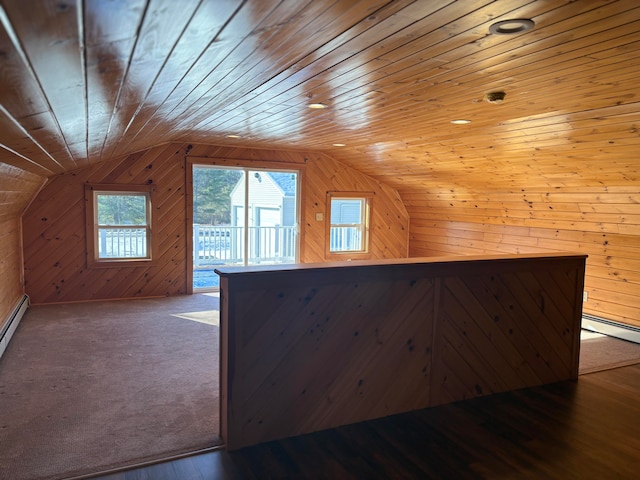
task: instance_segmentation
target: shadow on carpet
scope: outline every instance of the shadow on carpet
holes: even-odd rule
[[[581,375],[636,364],[640,363],[640,344],[611,337],[601,334],[583,331],[582,336],[580,353],[579,374]]]
[[[219,444],[219,300],[214,294],[177,297],[30,307],[0,362],[0,479],[58,479],[89,474],[212,447]]]

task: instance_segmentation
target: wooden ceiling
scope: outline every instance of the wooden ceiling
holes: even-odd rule
[[[637,181],[640,109],[640,4],[633,0],[415,0],[41,0],[2,0],[0,111],[0,162],[46,177],[172,141],[268,148],[322,151],[401,190],[435,185],[515,187],[535,179],[542,185],[601,184],[607,181]],[[533,30],[511,35],[490,34],[489,26],[498,20],[526,18],[536,21]],[[506,91],[506,100],[497,106],[483,101],[485,93]],[[323,111],[307,108],[312,101],[328,105]],[[451,119],[471,119],[470,125],[451,125]]]

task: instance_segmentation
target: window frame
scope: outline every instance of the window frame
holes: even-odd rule
[[[153,215],[154,195],[156,188],[154,184],[144,185],[85,184],[86,224],[86,259],[87,267],[138,267],[155,265],[155,254],[157,250],[157,245],[155,231],[155,215]],[[146,228],[146,248],[147,256],[138,258],[98,258],[98,242],[99,236],[98,207],[96,199],[97,194],[109,194],[116,195],[120,193],[128,195],[144,195],[146,199],[146,226],[135,226],[135,228]]]
[[[371,235],[370,226],[372,211],[372,201],[374,194],[371,192],[357,192],[331,191],[327,193],[327,211],[325,223],[326,227],[325,236],[325,255],[327,259],[334,260],[371,259],[370,247]],[[333,225],[331,221],[332,201],[337,199],[356,200],[360,200],[364,201],[364,216],[363,223],[359,223],[362,227],[362,250],[338,251],[331,251],[331,229]]]

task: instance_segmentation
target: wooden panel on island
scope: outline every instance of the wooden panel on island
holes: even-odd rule
[[[231,450],[263,442],[479,396],[569,379],[578,379],[579,339],[586,254],[524,255],[448,257],[269,266],[219,268],[215,271],[221,276],[221,429],[227,448]]]

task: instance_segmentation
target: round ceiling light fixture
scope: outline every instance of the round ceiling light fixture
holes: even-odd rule
[[[324,109],[328,107],[328,105],[321,103],[310,103],[309,105],[308,103],[308,108],[313,109]]]
[[[527,31],[531,29],[535,26],[535,22],[530,19],[511,19],[507,20],[499,21],[490,25],[489,29],[490,33],[495,34],[499,34],[506,35],[519,33]]]
[[[471,120],[465,119],[455,119],[450,121],[452,122],[450,123],[457,125],[463,125],[470,124],[471,122]]]

